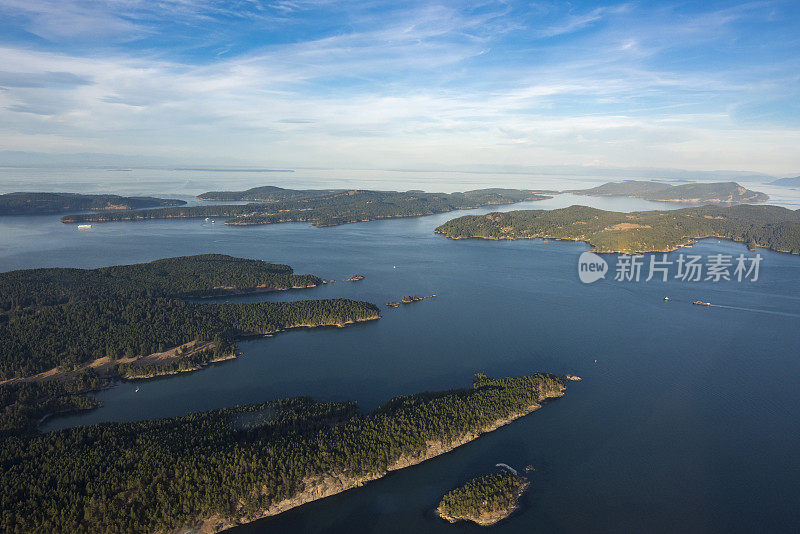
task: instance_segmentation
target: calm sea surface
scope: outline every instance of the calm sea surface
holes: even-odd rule
[[[357,400],[366,411],[397,395],[468,385],[475,371],[503,377],[542,371],[579,374],[585,380],[570,385],[566,395],[531,415],[441,457],[353,490],[241,528],[239,532],[444,532],[480,532],[480,527],[446,524],[432,514],[442,494],[471,477],[492,471],[496,462],[535,467],[523,509],[492,532],[708,532],[797,531],[800,527],[800,386],[800,283],[800,257],[764,251],[758,282],[616,282],[608,278],[586,286],[577,279],[577,258],[588,247],[584,244],[525,240],[506,242],[472,240],[452,241],[433,234],[433,228],[462,212],[420,218],[362,223],[322,229],[303,224],[232,228],[199,220],[101,224],[83,232],[59,223],[57,217],[0,217],[0,270],[52,266],[91,267],[147,261],[162,257],[214,252],[291,264],[296,271],[340,280],[318,288],[235,299],[243,301],[345,297],[375,302],[383,308],[382,320],[343,329],[298,330],[240,344],[241,358],[182,376],[121,385],[98,395],[105,406],[87,414],[51,420],[45,430],[109,421],[127,421],[168,416],[295,395],[309,395],[321,400]],[[498,209],[551,208],[579,204],[626,211],[665,207],[646,201],[562,196]],[[670,254],[748,254],[743,245],[706,239],[694,247]],[[385,309],[384,304],[405,294],[434,294],[438,297],[398,309]],[[725,307],[693,307],[691,300],[705,300]],[[340,281],[354,273],[367,277],[357,284]],[[786,205],[797,201],[786,193]]]

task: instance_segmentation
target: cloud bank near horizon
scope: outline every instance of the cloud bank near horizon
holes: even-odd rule
[[[513,1],[441,2],[385,2],[214,0],[0,0],[0,151],[118,154],[162,161],[290,167],[309,166],[376,168],[505,165],[564,165],[748,170],[777,174],[796,174],[800,168],[800,8],[792,1],[676,3],[519,2]]]

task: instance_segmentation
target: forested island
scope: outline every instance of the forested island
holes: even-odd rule
[[[312,287],[322,281],[313,275],[294,275],[290,266],[219,255],[204,255],[157,260],[149,263],[93,269],[33,269],[0,273],[0,381],[3,412],[0,421],[0,435],[31,431],[39,419],[51,413],[95,406],[83,393],[109,386],[113,379],[147,377],[198,369],[209,363],[235,356],[235,340],[242,337],[269,334],[293,327],[338,326],[380,318],[378,307],[370,303],[341,299],[247,303],[194,303],[186,297]]]
[[[630,213],[606,211],[583,206],[571,206],[567,208],[551,210],[527,210],[464,216],[448,221],[434,230],[452,239],[474,238],[495,239],[514,239],[537,238],[585,241],[597,252],[639,253],[671,251],[702,238],[715,237],[746,243],[751,250],[759,247],[800,255],[800,211],[776,206],[742,204],[731,206],[705,206],[666,211],[647,211]]]
[[[63,223],[82,223],[120,221],[138,221],[152,219],[198,218],[210,217],[225,218],[228,225],[259,225],[292,222],[308,222],[318,227],[323,227],[372,220],[420,216],[490,205],[510,204],[527,200],[540,200],[548,197],[531,190],[501,189],[486,189],[454,193],[428,193],[420,191],[324,190],[292,190],[269,186],[238,192],[211,192],[200,195],[200,199],[233,201],[243,200],[254,201],[244,205],[215,205],[165,208],[132,212],[126,211],[110,211],[102,213],[70,215],[61,218]]]
[[[460,521],[470,521],[482,526],[490,526],[510,516],[519,506],[519,499],[530,486],[529,481],[524,477],[506,472],[477,477],[444,495],[436,511],[441,518],[453,523]]]
[[[768,195],[747,189],[734,182],[708,183],[700,183],[673,185],[660,182],[648,181],[627,180],[622,182],[612,182],[588,189],[567,191],[571,193],[592,196],[625,196],[654,201],[688,203],[717,203],[724,204],[762,202],[769,199]]]
[[[54,214],[79,211],[112,210],[116,211],[169,206],[179,206],[187,204],[183,200],[148,197],[129,197],[105,194],[50,193],[30,192],[14,192],[0,195],[0,215],[35,215]]]
[[[397,397],[364,415],[353,402],[315,402],[305,397],[198,413],[183,417],[128,423],[106,423],[31,436],[6,438],[0,442],[0,530],[7,532],[171,532],[177,529],[213,532],[256,519],[277,514],[310,501],[333,495],[447,452],[539,408],[543,401],[563,395],[564,381],[548,373],[516,378],[494,379],[478,374],[470,388]]]

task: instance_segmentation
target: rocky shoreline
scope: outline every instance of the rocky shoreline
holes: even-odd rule
[[[436,512],[439,517],[451,523],[456,523],[460,521],[469,521],[477,524],[481,526],[491,526],[507,518],[519,509],[519,500],[524,493],[530,488],[530,482],[524,477],[517,477],[519,480],[519,485],[515,493],[513,505],[500,510],[484,511],[476,515],[459,516],[452,516],[443,512],[441,505],[437,508]]]
[[[208,534],[222,531],[236,526],[279,514],[301,505],[346,491],[380,478],[393,471],[416,465],[451,451],[476,439],[483,434],[491,432],[539,409],[545,401],[563,396],[564,387],[556,394],[540,396],[539,401],[521,412],[512,414],[505,418],[499,419],[479,429],[467,433],[449,442],[429,442],[426,449],[415,455],[405,455],[391,464],[386,469],[365,475],[356,476],[345,473],[333,473],[306,479],[304,483],[305,487],[291,498],[275,503],[264,509],[251,513],[244,513],[236,519],[229,519],[218,517],[199,518],[194,523],[175,530],[174,534],[189,532],[201,534]]]

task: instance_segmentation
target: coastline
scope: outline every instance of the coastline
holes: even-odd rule
[[[179,348],[197,343],[196,340],[172,348],[162,353],[153,353],[148,355],[131,358],[123,358],[112,360],[106,357],[96,359],[76,369],[68,371],[62,371],[58,367],[27,377],[17,377],[0,381],[0,385],[31,381],[38,381],[59,379],[89,368],[96,368],[103,367],[109,364],[134,363],[153,358],[158,355],[174,351]],[[237,340],[261,337],[268,337],[288,330],[300,328],[310,328],[333,327],[341,328],[358,323],[381,319],[380,313],[373,316],[337,323],[307,324],[294,324],[279,329],[257,333],[243,333],[235,337]],[[209,364],[237,358],[236,351],[208,361],[204,364],[181,370],[171,371],[144,376],[137,376],[129,378],[123,375],[116,377],[123,380],[153,378],[161,376],[167,376],[185,372],[200,370]],[[199,350],[207,349],[213,343],[205,342]],[[171,358],[179,361],[182,358]]]
[[[524,477],[518,477],[520,480],[520,485],[516,492],[514,504],[508,508],[503,510],[490,513],[483,513],[479,516],[471,517],[449,516],[441,511],[441,507],[437,507],[436,514],[442,519],[447,521],[452,524],[461,521],[465,521],[472,522],[484,527],[491,526],[509,517],[520,508],[519,501],[521,497],[530,487],[531,483]]]
[[[173,534],[180,534],[189,531],[201,534],[212,534],[261,519],[274,516],[307,503],[338,494],[353,488],[360,487],[371,481],[379,479],[394,471],[413,466],[447,453],[478,438],[482,435],[502,427],[541,408],[543,403],[549,400],[562,397],[567,386],[563,386],[558,393],[539,397],[538,402],[529,406],[524,410],[494,421],[479,429],[468,432],[449,442],[438,441],[426,443],[426,449],[416,454],[401,456],[385,469],[362,476],[352,476],[345,473],[335,473],[309,478],[304,481],[305,488],[289,498],[273,504],[266,508],[231,519],[225,519],[218,517],[198,518],[195,522],[169,532]]]
[[[687,245],[694,245],[699,241],[705,239],[718,239],[746,245],[745,241],[733,239],[728,237],[717,235],[711,235],[699,237],[686,237],[687,241],[681,243],[674,246],[661,249],[654,248],[645,250],[629,251],[624,250],[599,248],[590,241],[585,239],[575,238],[556,237],[544,235],[520,236],[503,236],[499,237],[485,236],[450,236],[445,233],[435,229],[434,233],[441,235],[448,239],[454,240],[475,239],[492,240],[499,241],[503,240],[544,239],[555,241],[576,242],[581,242],[590,246],[590,252],[601,254],[625,254],[634,255],[648,253],[666,253],[673,252]],[[784,254],[794,255],[796,256],[800,254],[787,250],[783,250],[757,246],[756,249],[760,248]]]

